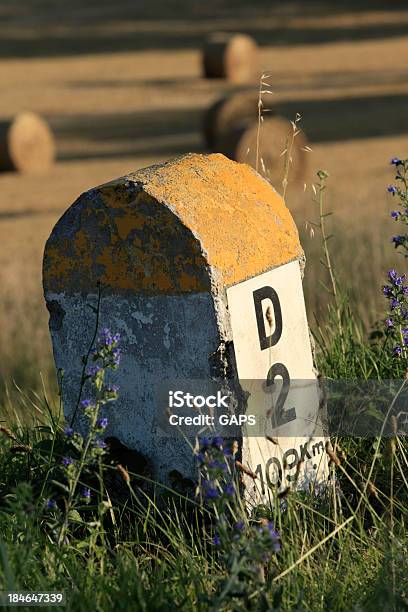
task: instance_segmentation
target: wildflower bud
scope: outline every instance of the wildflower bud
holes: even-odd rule
[[[222,437],[220,436],[215,436],[212,441],[212,446],[219,449],[222,449],[224,442]]]
[[[398,427],[398,422],[396,417],[394,416],[396,415],[392,415],[391,417],[391,421],[392,429],[394,435],[397,435]]]
[[[10,451],[14,453],[28,453],[32,452],[32,447],[28,445],[20,444],[13,444],[15,445],[11,446]]]
[[[378,493],[376,488],[373,483],[369,482],[368,484],[368,488],[369,492],[377,498],[378,498]]]
[[[322,181],[323,181],[329,177],[329,175],[326,171],[322,170],[319,170],[317,173],[318,178]]]
[[[130,477],[128,471],[120,464],[119,463],[116,467],[117,470],[122,477],[124,481],[128,484],[130,483]]]
[[[341,462],[337,455],[330,447],[329,441],[327,444],[326,442],[326,452],[329,456],[331,460],[337,468],[338,467],[339,467],[341,463]]]
[[[5,436],[14,441],[18,440],[17,439],[10,429],[6,428],[8,427],[1,426],[0,429],[0,433],[4,434]]]
[[[100,429],[106,429],[106,428],[108,425],[108,419],[106,418],[100,418],[102,419],[98,419],[97,423],[97,427]]]
[[[86,503],[89,503],[90,501],[91,496],[91,492],[89,488],[84,488],[82,491],[81,499]]]
[[[393,348],[393,353],[395,357],[401,357],[402,353],[402,348],[399,346],[397,346]]]
[[[392,165],[398,166],[402,164],[402,163],[401,159],[397,157],[393,157],[390,162],[391,166]]]

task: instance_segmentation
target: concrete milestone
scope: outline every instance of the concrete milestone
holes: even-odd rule
[[[126,446],[144,454],[153,466],[155,479],[167,483],[172,470],[193,479],[195,468],[190,446],[181,435],[162,432],[161,424],[169,408],[162,385],[180,389],[181,381],[225,381],[225,388],[240,390],[234,409],[240,414],[255,414],[257,427],[238,419],[241,462],[257,474],[257,479],[247,481],[249,495],[267,496],[271,490],[296,482],[296,486],[322,481],[327,473],[323,439],[318,424],[319,403],[301,281],[304,259],[297,228],[280,194],[249,166],[232,161],[220,154],[206,155],[190,154],[170,162],[146,168],[90,190],[80,196],[59,220],[46,243],[43,270],[44,294],[50,314],[50,326],[56,367],[64,372],[62,387],[65,416],[70,421],[77,403],[84,361],[95,331],[95,312],[100,294],[99,324],[121,334],[122,362],[114,377],[120,388],[119,399],[110,409],[107,435],[116,437]],[[191,417],[204,408],[188,407]],[[80,414],[74,427],[84,427]],[[212,435],[201,427],[203,435]]]

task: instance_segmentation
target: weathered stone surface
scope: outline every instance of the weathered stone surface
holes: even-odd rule
[[[64,370],[63,397],[66,417],[71,418],[77,402],[82,370],[82,356],[86,354],[95,329],[95,308],[101,287],[100,325],[121,333],[123,358],[115,377],[120,387],[120,397],[111,413],[107,435],[114,436],[127,446],[143,453],[153,465],[155,477],[167,483],[174,469],[185,477],[194,474],[191,451],[182,438],[158,436],[156,428],[161,399],[158,390],[160,380],[208,380],[227,376],[238,377],[234,353],[234,342],[227,297],[228,289],[294,261],[294,273],[300,277],[299,264],[303,263],[303,253],[295,224],[282,199],[268,183],[247,166],[235,163],[221,155],[191,155],[141,170],[86,192],[67,211],[56,225],[46,245],[44,259],[44,293],[50,313],[50,325],[56,365]],[[259,379],[267,374],[259,371]]]

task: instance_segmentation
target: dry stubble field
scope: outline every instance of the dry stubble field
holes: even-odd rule
[[[380,315],[383,303],[380,288],[384,272],[391,263],[398,263],[389,242],[394,228],[388,217],[391,201],[384,188],[393,179],[388,159],[395,155],[408,156],[408,10],[373,10],[303,11],[301,18],[294,2],[285,11],[268,9],[266,3],[231,11],[225,3],[219,3],[217,17],[194,1],[192,19],[172,13],[170,20],[147,14],[141,20],[124,0],[114,8],[106,2],[90,3],[83,9],[78,2],[56,15],[47,1],[23,4],[0,2],[0,118],[5,118],[20,110],[32,110],[46,117],[55,132],[58,150],[58,163],[47,176],[0,175],[0,373],[8,382],[13,375],[20,384],[35,384],[40,369],[50,376],[50,352],[46,313],[41,294],[41,261],[45,240],[62,212],[84,190],[141,167],[190,151],[204,151],[201,134],[201,114],[218,96],[238,89],[221,82],[201,79],[199,43],[207,32],[217,28],[250,31],[260,41],[262,68],[269,73],[273,93],[268,102],[290,119],[299,111],[311,147],[306,192],[301,185],[291,185],[286,201],[298,224],[308,260],[305,282],[309,318],[323,309],[324,297],[316,282],[321,276],[318,235],[312,238],[304,226],[308,219],[317,219],[311,186],[319,167],[330,172],[327,205],[335,213],[330,222],[335,239],[331,242],[337,271],[368,323]]]

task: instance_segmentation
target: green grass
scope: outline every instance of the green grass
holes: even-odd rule
[[[69,610],[98,609],[165,610],[176,607],[183,610],[238,609],[271,610],[400,610],[408,607],[408,539],[405,526],[408,518],[408,446],[404,439],[374,440],[343,439],[339,441],[342,451],[338,451],[337,485],[321,498],[301,492],[288,494],[284,512],[276,508],[263,509],[274,519],[281,536],[282,549],[267,565],[264,581],[246,569],[250,558],[239,571],[226,550],[213,546],[213,521],[208,510],[194,499],[187,501],[174,492],[159,503],[135,485],[124,503],[102,493],[103,507],[84,506],[72,512],[64,543],[57,544],[58,520],[52,521],[44,508],[44,500],[62,479],[60,460],[64,452],[63,421],[59,406],[51,406],[47,397],[34,396],[23,400],[33,416],[29,425],[21,419],[21,410],[13,413],[11,404],[6,418],[15,439],[3,434],[0,438],[0,590],[64,590],[67,596]],[[341,338],[335,322],[337,311],[332,309],[328,323],[317,332],[317,359],[321,370],[334,377],[363,378],[370,376],[388,378],[395,377],[394,361],[380,358],[381,350],[377,343],[370,343],[346,303],[341,301]],[[108,481],[113,468],[107,465],[103,482]],[[92,483],[94,495],[98,495],[99,483]],[[234,513],[245,513],[239,503]],[[19,453],[15,445],[25,445]]]

